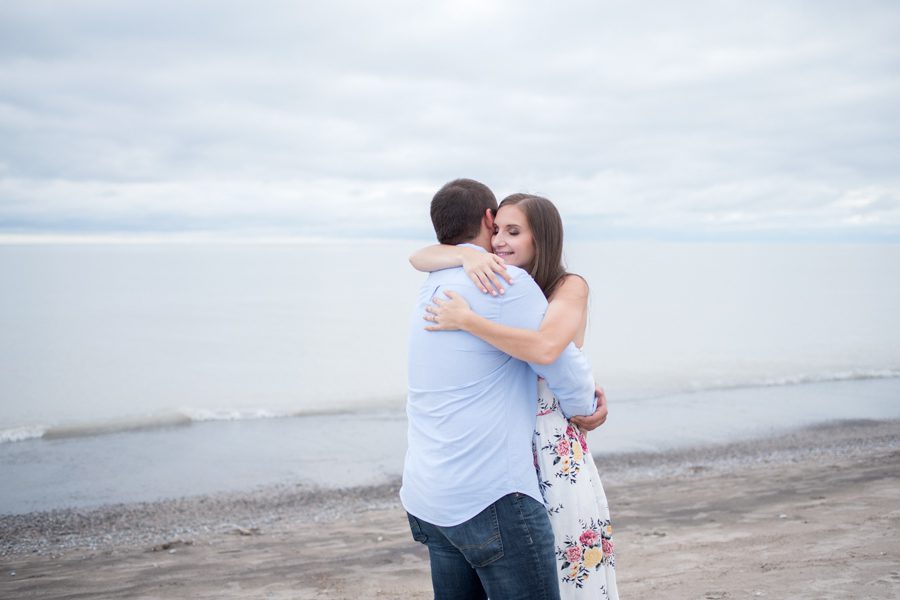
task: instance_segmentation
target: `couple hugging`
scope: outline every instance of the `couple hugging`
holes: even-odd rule
[[[524,194],[511,195],[498,204],[490,189],[474,180],[460,179],[448,183],[435,194],[431,204],[431,218],[440,244],[418,251],[409,259],[417,269],[431,272],[420,290],[410,334],[408,396],[408,446],[400,495],[414,539],[428,546],[435,599],[618,599],[609,511],[597,470],[583,433],[602,424],[606,417],[605,398],[581,352],[588,313],[588,286],[582,278],[566,273],[562,263],[563,224],[555,207],[545,198]]]

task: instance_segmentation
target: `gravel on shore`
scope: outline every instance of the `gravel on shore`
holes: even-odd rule
[[[255,535],[264,530],[305,523],[329,522],[368,511],[400,508],[398,480],[383,485],[342,489],[317,489],[301,486],[273,486],[244,492],[182,498],[155,502],[111,505],[87,509],[65,509],[14,515],[0,515],[0,559],[22,559],[30,557],[58,558],[97,555],[138,549],[159,550],[192,543],[199,539],[219,534]],[[593,449],[604,483],[618,487],[630,483],[688,475],[725,473],[762,464],[789,464],[812,460],[850,458],[900,449],[900,421],[844,421],[810,427],[771,437],[715,446],[681,449],[664,452],[619,454],[607,456]]]

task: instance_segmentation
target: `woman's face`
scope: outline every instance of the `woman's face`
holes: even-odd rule
[[[495,229],[492,239],[492,246],[494,253],[501,257],[509,264],[522,268],[529,266],[534,258],[534,247],[533,236],[524,212],[516,205],[507,205],[500,208],[494,221]]]

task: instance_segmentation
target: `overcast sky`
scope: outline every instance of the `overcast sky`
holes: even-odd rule
[[[572,238],[900,240],[900,2],[887,1],[589,2],[536,3],[479,1],[415,2],[4,0],[0,5],[0,234],[207,231],[244,235],[427,237],[429,198],[447,180],[463,176],[485,181],[499,197],[518,191],[541,193],[558,204]]]

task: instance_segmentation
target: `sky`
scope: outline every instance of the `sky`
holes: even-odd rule
[[[560,3],[477,1],[432,2],[153,0],[4,0],[0,5],[0,239],[25,235],[192,234],[366,238],[429,238],[428,202],[441,184],[458,177],[478,178],[499,197],[522,191],[545,195],[558,205],[571,239],[900,241],[900,3],[889,1],[575,1]]]

